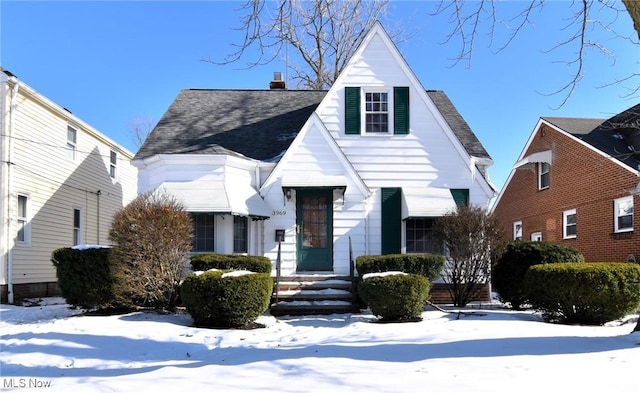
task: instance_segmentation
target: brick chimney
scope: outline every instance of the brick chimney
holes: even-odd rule
[[[274,72],[274,77],[272,81],[270,82],[269,87],[272,90],[286,90],[286,85],[284,81],[282,79],[282,73],[280,72]]]

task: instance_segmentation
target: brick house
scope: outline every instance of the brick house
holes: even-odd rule
[[[504,229],[512,239],[551,241],[576,248],[584,254],[586,261],[640,261],[640,221],[634,213],[634,208],[640,201],[640,103],[608,119],[595,119],[544,117],[539,120],[494,205],[493,212],[504,224]]]

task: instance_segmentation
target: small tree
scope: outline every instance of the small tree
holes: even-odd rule
[[[114,280],[114,293],[117,303],[124,306],[151,306],[157,308],[174,309],[184,266],[188,260],[193,233],[193,227],[191,217],[174,197],[164,193],[154,193],[148,192],[140,195],[115,215],[109,235],[110,239],[118,246],[112,251],[111,269]]]
[[[446,214],[437,220],[435,227],[436,236],[444,243],[447,255],[447,263],[442,277],[447,285],[455,306],[463,307],[472,299],[489,280],[490,274],[491,261],[494,256],[500,255],[505,243],[502,226],[496,218],[489,215],[485,208],[470,206],[458,206],[457,210]]]

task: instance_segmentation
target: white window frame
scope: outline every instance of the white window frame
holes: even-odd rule
[[[109,173],[111,178],[116,179],[117,177],[117,153],[114,149],[110,151],[109,162]]]
[[[394,91],[392,87],[387,87],[382,86],[378,87],[361,87],[361,97],[362,107],[361,113],[362,135],[373,136],[386,136],[394,134]],[[367,112],[367,102],[366,97],[368,93],[385,93],[387,96],[387,132],[371,132],[367,131],[367,114],[379,114],[384,112]]]
[[[577,216],[576,209],[570,209],[572,210],[567,210],[563,212],[563,239],[572,239],[577,237]],[[576,234],[568,234],[568,233],[567,229],[571,226],[572,226],[576,228]],[[575,216],[575,223],[573,224],[569,224],[567,219],[571,216]]]
[[[16,226],[15,238],[16,244],[26,246],[30,245],[31,241],[31,226],[29,217],[30,209],[30,197],[28,194],[18,193],[16,200]],[[25,204],[24,209],[24,215],[20,216],[20,203],[21,199]],[[18,233],[20,229],[22,228],[23,238],[21,241],[18,237]]]
[[[517,222],[513,222],[513,240],[523,240],[523,230],[522,221],[515,221]]]
[[[75,161],[77,157],[77,149],[78,129],[71,125],[67,125],[67,157],[71,160]],[[70,134],[70,131],[73,131],[73,140],[69,138]]]
[[[78,208],[73,208],[72,225],[73,229],[72,242],[74,246],[82,244],[83,234],[83,227],[82,223],[83,217],[83,213],[82,209]],[[78,212],[79,218],[77,225],[76,224],[76,212]]]
[[[538,231],[537,232],[533,232],[530,237],[531,242],[532,241],[536,241],[538,242],[542,241],[542,232]]]
[[[634,230],[633,226],[634,216],[634,199],[632,195],[627,197],[619,198],[614,200],[614,231],[617,233],[630,232]],[[631,227],[626,227],[620,228],[619,218],[624,216],[631,216]],[[631,205],[631,209],[630,213],[625,214],[621,214],[620,209],[624,207],[630,205]]]
[[[539,162],[537,163],[538,175],[538,190],[542,190],[547,189],[549,188],[550,180],[550,164],[546,162]],[[543,180],[543,175],[546,175],[547,183],[546,185],[543,185],[542,179]],[[543,167],[544,169],[546,164],[546,166],[547,171],[543,172]]]

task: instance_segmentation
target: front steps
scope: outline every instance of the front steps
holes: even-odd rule
[[[352,278],[348,276],[320,275],[298,275],[294,276],[280,277],[272,298],[272,303],[270,311],[272,316],[293,315],[325,315],[339,313],[348,313],[359,312],[356,296],[353,292]]]

